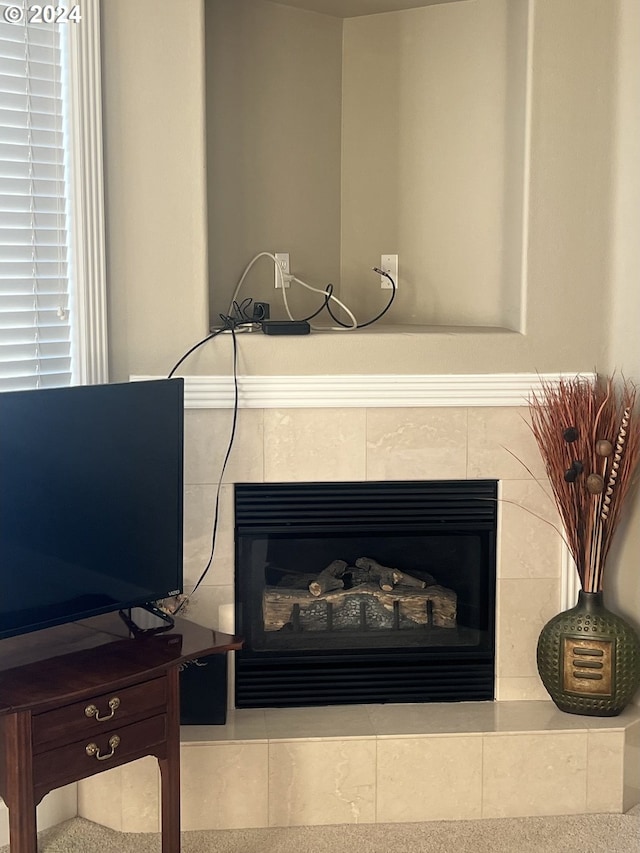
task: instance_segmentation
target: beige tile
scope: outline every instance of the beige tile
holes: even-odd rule
[[[503,701],[511,701],[544,700],[548,698],[548,694],[538,675],[526,677],[498,677],[496,680],[496,699]]]
[[[516,678],[537,676],[536,649],[539,635],[546,622],[559,612],[560,592],[560,581],[552,579],[503,579],[498,582],[497,622],[497,668],[498,676]]]
[[[185,481],[186,485],[203,484],[217,484],[221,477],[223,461],[228,448],[231,432],[232,410],[188,409],[185,413]],[[224,482],[261,482],[263,478],[263,411],[256,409],[241,409],[238,413],[235,438],[224,476]]]
[[[160,828],[160,776],[158,762],[154,757],[149,756],[126,765],[122,769],[122,832],[158,832]]]
[[[217,486],[213,485],[193,485],[185,487],[184,498],[184,562],[183,567],[186,586],[197,581],[208,562],[211,554]],[[212,565],[207,577],[207,582],[211,585],[225,585],[234,584],[234,490],[232,485],[225,485],[221,488],[218,510],[218,519],[214,557]]]
[[[267,733],[265,719],[265,711],[261,709],[228,709],[226,723],[222,725],[181,726],[181,743],[205,744],[214,741],[230,741],[243,742],[262,741],[267,742]]]
[[[624,798],[623,807],[625,812],[640,802],[640,720],[628,725],[625,735],[624,770]],[[640,710],[637,706],[627,708],[622,715],[639,714]]]
[[[590,813],[619,812],[623,811],[624,769],[624,732],[607,732],[589,731],[588,736],[588,762],[587,801],[586,810]]]
[[[265,475],[265,482],[365,480],[365,409],[326,409],[316,408],[312,409],[273,409],[264,411]]]
[[[331,738],[337,735],[342,739],[369,737],[374,737],[374,730],[365,706],[341,706],[298,708],[266,709],[264,713],[267,735],[271,739],[284,739],[301,738],[306,739]]]
[[[544,479],[545,475],[544,465],[534,438],[528,426],[529,419],[527,407],[505,408],[480,407],[469,409],[468,430],[469,431],[467,478],[526,479],[531,478]]]
[[[464,479],[466,475],[467,431],[467,410],[452,408],[380,408],[367,410],[367,461],[366,476],[368,480]]]
[[[586,808],[587,770],[587,732],[567,732],[563,733],[509,735],[505,734],[485,735],[484,740],[483,791],[482,817],[489,818],[583,813]]]
[[[560,577],[562,540],[559,517],[553,499],[544,488],[544,482],[533,480],[504,480],[501,485],[499,512],[499,529],[498,572],[500,578],[556,578]]]
[[[185,586],[185,593],[189,595],[189,601],[180,614],[190,621],[215,630],[219,630],[219,606],[234,604],[234,587],[230,585],[222,586],[212,586],[203,582],[191,596],[192,586]]]
[[[546,699],[539,701],[509,701],[495,703],[495,732],[500,733],[548,733],[568,731],[577,731],[586,732],[591,723],[591,718],[583,716],[564,713],[560,711],[547,695]]]
[[[436,820],[473,819],[481,816],[482,763],[482,736],[472,736],[387,739],[378,741],[377,804],[377,822],[410,822]]]
[[[149,756],[78,782],[78,815],[89,820],[119,831],[130,832],[158,832],[160,827],[159,816],[160,776],[156,759]]]
[[[120,767],[107,770],[97,775],[80,781],[77,788],[78,804],[78,816],[118,831],[122,831],[122,791],[123,787],[122,774],[124,767]]]
[[[53,791],[46,795],[37,807],[37,826],[40,831],[77,816],[77,785],[73,783]]]
[[[374,738],[343,741],[273,741],[269,746],[269,826],[313,825],[349,823],[369,823],[375,821],[375,789],[376,743]]]
[[[181,753],[181,776],[182,830],[249,828],[267,826],[268,780],[268,748],[266,743],[240,744],[219,742],[205,745],[199,744],[184,744]]]
[[[494,730],[495,702],[457,702],[453,703],[393,704],[366,706],[376,736],[383,738],[399,737],[403,738],[409,735],[430,735],[480,733]]]

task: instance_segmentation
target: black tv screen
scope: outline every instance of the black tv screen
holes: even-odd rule
[[[169,379],[0,393],[0,637],[6,637],[113,611],[150,603],[182,591],[183,505],[183,379]]]

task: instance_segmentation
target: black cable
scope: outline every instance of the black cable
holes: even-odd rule
[[[342,322],[333,313],[329,304],[326,305],[327,311],[335,322],[343,328],[351,328],[360,329],[371,325],[379,320],[390,308],[396,296],[397,288],[395,281],[388,273],[376,267],[373,271],[386,277],[391,282],[392,288],[392,294],[387,304],[381,312],[373,318],[364,323],[359,323],[354,327],[353,325]]]
[[[219,517],[220,495],[224,476],[235,438],[237,424],[239,404],[239,393],[237,367],[237,343],[235,329],[232,325],[230,329],[233,343],[233,370],[234,392],[234,401],[232,422],[229,440],[217,484],[212,531],[211,550],[207,563],[195,585],[189,594],[180,604],[174,612],[176,615],[185,606],[190,597],[196,592],[212,565],[216,543]]]
[[[322,305],[313,313],[299,322],[308,322],[313,319],[326,308],[328,307],[331,296],[334,288],[332,283],[329,283],[325,290],[325,297]]]
[[[168,374],[167,378],[171,379],[178,368],[186,359],[190,355],[201,346],[225,330],[224,328],[213,331],[193,346],[181,357]]]

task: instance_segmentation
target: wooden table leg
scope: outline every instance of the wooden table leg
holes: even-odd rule
[[[31,714],[26,711],[9,714],[4,721],[4,739],[6,778],[6,802],[9,812],[10,853],[37,853],[37,829],[32,767]]]
[[[159,763],[161,776],[161,817],[162,839],[162,853],[179,853],[181,848],[180,837],[180,725],[179,702],[179,674],[177,667],[170,670],[167,674],[168,699],[167,706],[167,730],[166,758],[160,759]]]

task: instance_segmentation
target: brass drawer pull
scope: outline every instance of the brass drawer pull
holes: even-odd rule
[[[90,718],[94,716],[97,721],[107,721],[113,718],[116,710],[120,705],[120,699],[117,697],[113,697],[108,701],[108,706],[111,710],[110,714],[106,716],[100,716],[99,709],[93,704],[88,705],[85,709],[85,715]]]
[[[116,749],[120,743],[120,737],[117,735],[112,735],[108,742],[111,749],[110,753],[104,755],[100,755],[100,751],[98,745],[95,743],[89,743],[85,748],[86,754],[90,757],[95,756],[98,761],[103,761],[113,757]]]

